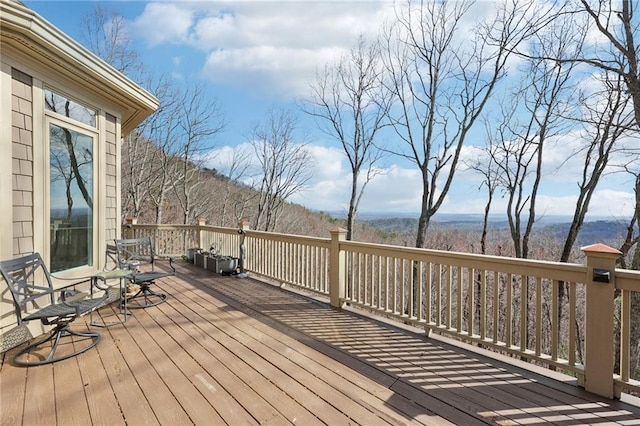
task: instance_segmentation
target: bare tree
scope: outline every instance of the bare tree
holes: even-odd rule
[[[620,249],[622,253],[620,260],[621,267],[636,270],[640,270],[640,249],[637,244],[640,240],[640,173],[628,171],[634,177],[634,186],[635,204],[634,211],[627,227],[627,233]],[[631,292],[630,296],[632,309],[630,315],[631,322],[630,326],[630,371],[632,376],[636,379],[640,378],[637,373],[640,365],[640,309],[636,308],[640,305],[640,292]],[[615,323],[614,339],[615,343],[615,358],[614,373],[618,374],[620,371],[620,353],[621,323],[618,316]],[[637,159],[637,151],[633,156]],[[630,257],[629,261],[626,259]]]
[[[121,168],[122,172],[121,177],[122,196],[123,200],[122,205],[122,215],[125,217],[132,217],[139,218],[149,199],[149,194],[153,185],[155,178],[151,173],[150,160],[155,157],[156,146],[153,142],[135,130],[123,138]]]
[[[384,126],[384,119],[390,107],[390,98],[382,83],[382,66],[379,44],[367,41],[361,34],[355,47],[347,54],[341,57],[336,64],[325,67],[324,71],[316,76],[316,80],[312,88],[313,95],[303,106],[304,111],[317,118],[319,126],[324,133],[337,140],[341,145],[349,163],[351,171],[351,186],[346,225],[347,229],[346,240],[352,240],[354,230],[354,224],[360,201],[367,185],[379,171],[376,165],[382,157],[383,151],[376,146],[379,132]]]
[[[529,3],[523,6],[503,4],[492,21],[474,28],[472,40],[463,39],[470,33],[463,34],[462,20],[471,11],[471,2],[416,2],[408,1],[397,13],[396,21],[385,32],[385,58],[388,86],[394,97],[395,104],[389,114],[390,121],[403,147],[393,152],[416,164],[421,172],[423,192],[415,247],[423,247],[429,223],[445,200],[457,169],[461,150],[470,132],[486,105],[496,86],[504,76],[506,63],[511,51],[532,29],[529,14],[533,6]]]
[[[499,187],[499,169],[494,160],[496,146],[490,143],[492,137],[491,132],[491,127],[488,122],[486,124],[488,136],[486,147],[473,149],[474,155],[464,162],[468,169],[482,176],[479,190],[486,189],[487,197],[484,208],[483,215],[483,222],[480,241],[480,254],[487,254],[487,239],[491,209],[496,191]]]
[[[147,74],[145,83],[161,100],[161,107],[136,129],[123,139],[122,148],[122,172],[123,204],[122,215],[127,216],[139,217],[153,199],[151,195],[162,187],[164,169],[157,159],[162,157],[162,152],[152,138],[158,133],[159,124],[164,121],[165,114],[171,103],[171,86],[167,78]],[[137,51],[132,46],[127,33],[126,20],[116,10],[109,10],[97,3],[93,9],[84,16],[80,24],[81,40],[88,49],[120,71],[139,81],[143,79],[144,70]],[[156,220],[160,220],[161,212],[156,209]]]
[[[94,8],[81,18],[80,31],[81,40],[86,47],[119,71],[133,78],[137,78],[142,66],[138,53],[132,46],[128,34],[125,18],[116,11],[107,9],[101,3],[95,3]]]
[[[158,148],[152,152],[152,157],[148,159],[148,163],[137,165],[141,167],[149,167],[151,179],[149,183],[149,199],[153,207],[155,224],[165,223],[165,211],[168,204],[168,198],[175,185],[178,174],[175,170],[178,166],[176,159],[180,153],[181,133],[180,124],[182,95],[175,86],[168,85],[164,96],[160,97],[160,108],[145,121],[145,131]]]
[[[241,180],[247,176],[251,165],[250,160],[250,152],[241,146],[230,151],[228,158],[222,159],[223,163],[222,170],[218,170],[219,175],[223,181],[221,190],[222,194],[221,199],[218,200],[219,207],[218,222],[218,226],[224,226],[230,209],[233,207],[235,220],[234,225],[243,218],[246,205],[248,201],[240,185]]]
[[[619,141],[628,131],[633,124],[634,119],[628,108],[630,97],[623,87],[624,83],[620,76],[612,73],[604,73],[602,80],[603,89],[600,93],[590,94],[581,102],[584,113],[583,121],[585,129],[584,134],[584,163],[578,187],[579,191],[571,225],[564,243],[560,261],[568,262],[578,234],[584,223],[592,197],[605,171],[609,165],[612,154],[621,149],[617,147]]]
[[[123,139],[122,150],[122,175],[123,215],[140,218],[143,213],[154,206],[153,200],[157,198],[157,192],[168,170],[164,167],[168,161],[156,139],[161,133],[162,125],[171,123],[177,98],[173,84],[165,75],[147,75],[147,84],[161,101],[158,109],[132,132]],[[155,217],[161,216],[156,207]]]
[[[591,65],[603,71],[619,75],[625,83],[626,91],[631,97],[634,107],[635,124],[640,127],[640,79],[638,57],[638,39],[640,31],[635,13],[636,2],[629,0],[580,0],[573,12],[579,15],[585,14],[595,30],[599,32],[608,43],[602,43],[595,45],[593,50],[586,50],[584,55],[573,60]]]
[[[543,174],[543,159],[546,144],[557,135],[566,133],[574,125],[575,107],[577,102],[575,84],[573,78],[574,63],[562,63],[544,59],[528,59],[522,73],[526,77],[522,82],[522,86],[515,89],[511,103],[503,106],[503,126],[497,138],[497,148],[494,160],[500,169],[501,183],[507,195],[507,216],[516,257],[527,258],[533,229],[537,216],[536,208],[537,198]],[[557,21],[555,26],[550,26],[542,33],[538,33],[531,49],[547,52],[553,51],[556,57],[573,57],[576,49],[580,49],[580,40],[576,41],[568,23],[559,26]],[[550,56],[543,53],[537,56]]]
[[[290,113],[284,110],[272,108],[269,112],[265,122],[254,126],[250,136],[250,142],[254,149],[256,160],[259,166],[258,177],[253,186],[260,193],[253,228],[271,232],[275,229],[280,211],[283,204],[290,196],[300,191],[312,176],[313,166],[312,159],[304,143],[295,141],[296,121]]]
[[[186,224],[195,219],[206,211],[212,200],[210,193],[202,188],[207,183],[201,176],[203,165],[207,152],[213,149],[213,138],[223,130],[226,124],[220,105],[216,99],[208,97],[202,85],[197,84],[184,91],[177,105],[178,122],[175,146],[178,150],[176,154],[178,164],[175,170],[174,183],[173,187],[182,212],[183,223]]]

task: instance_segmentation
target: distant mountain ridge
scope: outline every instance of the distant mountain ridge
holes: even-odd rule
[[[628,222],[620,219],[614,220],[610,218],[585,222],[578,236],[577,245],[586,245],[598,242],[604,242],[621,239],[626,234]],[[360,217],[360,221],[372,227],[386,232],[413,235],[417,229],[417,218],[405,217],[393,217],[366,219]],[[455,215],[440,215],[432,220],[432,226],[445,229],[452,228],[467,230],[471,232],[482,232],[482,215],[467,214]],[[534,233],[541,234],[547,234],[560,239],[566,238],[570,225],[570,218],[562,216],[547,216],[535,224]],[[504,231],[509,232],[509,226],[506,219],[494,217],[490,219],[489,226],[490,231]]]
[[[484,215],[480,213],[437,213],[432,220],[434,222],[453,222],[457,223],[466,222],[475,222],[482,223]],[[358,213],[358,219],[362,221],[381,219],[413,218],[417,220],[419,213],[413,212],[388,213],[368,212]],[[572,217],[568,215],[541,215],[536,219],[536,223],[571,223]],[[588,216],[586,222],[605,221],[621,221],[625,224],[631,218],[621,218],[610,216]],[[507,222],[505,215],[489,215],[489,222]],[[333,217],[344,219],[345,214],[340,212],[326,212]]]

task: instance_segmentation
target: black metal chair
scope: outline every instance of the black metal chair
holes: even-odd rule
[[[121,269],[130,269],[134,272],[129,279],[134,288],[133,291],[127,291],[126,299],[128,304],[128,309],[144,308],[155,306],[166,301],[168,296],[167,294],[153,291],[152,286],[156,284],[156,280],[169,276],[175,275],[175,269],[172,258],[168,258],[168,272],[156,270],[156,265],[158,258],[155,254],[150,236],[132,239],[119,239],[115,240],[117,252],[118,267]]]
[[[69,326],[76,318],[99,307],[103,302],[106,296],[84,298],[76,301],[65,300],[65,294],[69,289],[55,289],[52,283],[51,276],[39,253],[0,262],[0,273],[7,284],[13,299],[17,320],[19,327],[24,322],[39,320],[45,325],[53,325],[52,329],[45,338],[33,341],[24,348],[18,350],[13,359],[15,364],[21,366],[31,366],[47,364],[66,359],[84,352],[96,345],[101,339],[100,334],[93,332],[84,332],[71,330]],[[64,346],[71,349],[58,352],[61,340],[67,337],[72,338],[65,340]],[[71,340],[67,346],[66,340]],[[46,345],[50,341],[50,346]]]

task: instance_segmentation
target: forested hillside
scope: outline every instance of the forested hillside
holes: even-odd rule
[[[259,210],[260,192],[213,170],[194,167],[191,176],[191,215],[185,214],[184,203],[176,190],[167,191],[163,198],[147,197],[145,201],[136,206],[132,191],[123,191],[123,216],[137,217],[140,223],[192,223],[190,217],[205,218],[208,224],[235,228],[240,221],[248,221],[253,229],[263,230],[255,219]],[[300,205],[280,200],[277,211],[273,212],[269,231],[328,238],[330,229],[346,226],[346,213],[337,212],[327,213],[313,211]],[[481,253],[482,215],[450,215],[440,220],[434,220],[430,225],[426,238],[425,248]],[[415,247],[418,218],[409,217],[389,217],[383,218],[355,220],[352,239],[362,241]],[[624,242],[628,223],[613,220],[585,222],[579,233],[570,261],[581,262],[582,256],[579,247],[598,242],[607,244],[615,248],[620,248]],[[531,240],[531,258],[557,261],[571,223],[557,221],[542,221],[533,228]],[[507,219],[493,218],[488,224],[486,240],[486,254],[516,256]],[[123,168],[123,188],[140,188],[155,181],[148,176],[142,178],[132,172],[140,170],[135,167]],[[129,160],[129,151],[124,150],[123,155],[125,166]],[[174,159],[173,168],[180,164],[180,159]],[[153,147],[147,147],[147,153],[153,152]],[[152,186],[146,191],[153,192]],[[131,181],[132,177],[141,181]],[[148,173],[154,172],[150,167]]]

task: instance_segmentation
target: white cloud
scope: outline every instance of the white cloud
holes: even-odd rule
[[[361,211],[379,211],[383,210],[396,212],[419,211],[421,202],[422,188],[420,174],[418,168],[403,168],[396,165],[393,165],[383,170],[383,174],[376,176],[367,187],[365,191],[360,208]]]
[[[185,40],[193,23],[193,12],[179,4],[163,3],[154,3],[146,4],[143,14],[135,19],[132,25],[135,31],[142,35],[146,41],[151,46],[155,46],[164,43],[179,43]]]
[[[369,211],[402,212],[420,211],[421,187],[419,174],[417,170],[403,168],[396,165],[393,165],[385,169],[370,182],[366,188],[358,211],[363,212]],[[300,203],[312,209],[327,211],[347,211],[351,186],[351,176],[349,168],[344,166],[344,156],[338,150],[332,149],[329,158],[316,155],[316,161],[321,165],[318,169],[313,182],[306,191],[293,197],[291,201]],[[321,153],[324,148],[314,147],[311,152]]]
[[[306,49],[278,48],[271,46],[258,46],[241,49],[229,49],[217,50],[210,53],[203,68],[201,73],[203,77],[216,83],[245,88],[249,92],[256,91],[283,98],[290,98],[304,93],[308,90],[310,81],[309,77],[314,75],[317,68],[320,64],[339,56],[341,52],[335,48],[329,48],[316,50]]]
[[[392,10],[393,3],[388,1],[313,1],[281,2],[240,1],[236,2],[201,2],[149,3],[132,25],[151,47],[164,43],[179,44],[205,53],[206,61],[200,75],[214,83],[229,85],[242,88],[248,92],[257,92],[288,97],[304,95],[317,70],[353,46],[357,38],[362,33],[372,37]]]
[[[344,152],[336,148],[334,148],[310,144],[312,145],[308,145],[308,150],[311,154],[317,167],[314,177],[314,181],[337,180],[343,180],[347,177],[348,171],[347,169],[343,167],[345,159]]]
[[[606,189],[595,191],[590,206],[588,216],[629,217],[633,214],[633,208],[635,203],[633,194],[625,191]],[[555,196],[542,195],[538,197],[537,208],[538,215],[573,215],[577,199],[577,195]]]

